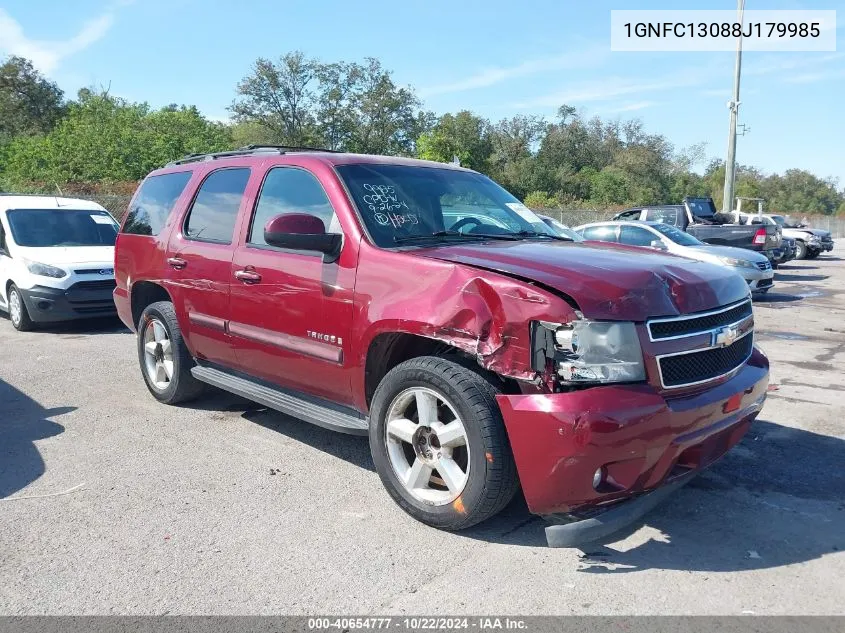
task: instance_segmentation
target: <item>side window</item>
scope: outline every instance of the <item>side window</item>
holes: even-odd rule
[[[184,190],[192,175],[191,171],[185,171],[149,177],[143,182],[138,193],[133,201],[122,229],[122,233],[154,236],[158,234],[166,222],[177,200]]]
[[[677,208],[658,208],[656,209],[647,209],[645,219],[651,221],[660,222],[675,226],[679,226],[681,224],[680,217],[681,210]]]
[[[636,246],[650,246],[652,242],[660,239],[649,231],[640,227],[630,226],[626,225],[621,227],[620,236],[620,242],[624,244]]]
[[[186,219],[184,231],[185,237],[189,239],[231,244],[239,209],[250,174],[249,168],[232,168],[213,171],[202,183]]]
[[[590,240],[594,240],[610,242],[617,242],[616,231],[617,226],[595,226],[586,228],[583,232],[585,239]]]
[[[6,239],[5,230],[1,221],[0,223],[0,254],[9,255],[9,251],[6,243]]]
[[[327,233],[340,233],[341,230],[330,202],[323,188],[314,175],[303,169],[292,167],[276,167],[269,171],[263,184],[259,198],[254,211],[247,242],[254,245],[266,245],[264,238],[264,227],[268,220],[278,215],[293,213],[305,213],[316,216],[322,220]]]

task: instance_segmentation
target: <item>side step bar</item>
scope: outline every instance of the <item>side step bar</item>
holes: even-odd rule
[[[369,426],[368,419],[353,411],[340,406],[297,395],[250,379],[227,371],[207,366],[196,366],[190,371],[197,380],[240,396],[281,412],[331,430],[357,435],[367,435]]]

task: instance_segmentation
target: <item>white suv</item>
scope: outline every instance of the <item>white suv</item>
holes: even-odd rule
[[[0,195],[0,310],[7,312],[14,327],[19,330],[30,330],[34,324],[115,315],[112,293],[114,288],[114,245],[118,229],[117,221],[101,206],[91,201],[49,196]]]

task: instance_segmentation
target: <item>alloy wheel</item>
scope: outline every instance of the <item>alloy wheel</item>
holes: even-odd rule
[[[397,477],[409,494],[419,501],[431,505],[446,505],[461,496],[469,477],[470,459],[468,438],[466,430],[454,406],[442,395],[431,389],[414,386],[399,393],[389,407],[385,427],[385,439],[389,460]]]
[[[163,390],[167,389],[173,377],[174,367],[173,354],[171,340],[164,324],[157,319],[153,318],[146,323],[143,333],[145,370],[149,379],[156,389]]]

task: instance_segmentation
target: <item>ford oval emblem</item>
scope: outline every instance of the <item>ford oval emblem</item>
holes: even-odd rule
[[[97,274],[104,275],[113,275],[114,273],[114,269],[112,268],[108,268],[104,269],[100,269]]]

